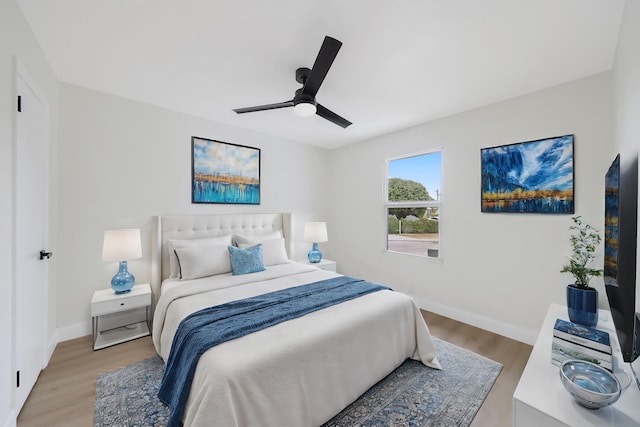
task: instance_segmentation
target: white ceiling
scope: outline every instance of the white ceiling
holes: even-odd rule
[[[268,0],[16,0],[23,12],[59,80],[224,123],[304,143],[333,148],[608,70],[612,65],[625,0]],[[237,115],[231,109],[290,100],[298,86],[293,73],[302,65],[311,68],[326,34],[344,43],[317,96],[317,101],[355,124],[345,130],[317,116],[305,118],[295,116],[291,108]]]

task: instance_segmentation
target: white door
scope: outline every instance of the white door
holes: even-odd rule
[[[15,321],[16,352],[15,356],[16,376],[15,410],[18,414],[45,364],[46,340],[47,279],[47,260],[40,260],[40,250],[46,250],[48,180],[47,141],[47,115],[46,108],[18,73],[17,88],[19,97],[16,128],[16,156],[15,253],[16,265],[15,288],[16,304]]]

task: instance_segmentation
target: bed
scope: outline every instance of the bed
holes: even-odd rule
[[[433,342],[419,310],[411,298],[401,293],[383,289],[335,304],[219,344],[204,352],[196,365],[181,419],[186,426],[319,426],[330,419],[409,358],[419,360],[427,366],[440,369]],[[347,280],[337,273],[320,269],[308,264],[290,261],[291,247],[291,214],[251,214],[233,215],[210,215],[158,217],[152,267],[152,288],[155,300],[153,328],[153,341],[158,353],[166,362],[170,360],[174,336],[182,320],[202,309],[221,306],[265,294],[288,292],[292,288],[317,286]],[[231,235],[232,243],[251,251],[260,246],[265,266],[264,270],[236,275],[211,267],[202,267],[197,262],[205,251],[199,242],[208,241],[223,245]],[[173,255],[178,255],[178,269],[184,261],[183,271],[177,271]]]

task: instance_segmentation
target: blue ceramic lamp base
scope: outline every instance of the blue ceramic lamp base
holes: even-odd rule
[[[134,276],[129,273],[127,269],[127,261],[121,261],[119,264],[119,270],[116,274],[111,281],[111,286],[116,294],[121,294],[129,292],[133,288],[135,280]]]
[[[319,251],[317,243],[313,243],[312,249],[308,252],[308,259],[310,263],[317,263],[321,261],[322,257],[322,253]]]

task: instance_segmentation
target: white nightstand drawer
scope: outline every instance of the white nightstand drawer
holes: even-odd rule
[[[92,316],[96,316],[101,315],[128,310],[139,307],[144,307],[151,304],[150,295],[137,295],[139,296],[134,296],[124,299],[120,299],[108,301],[104,301],[92,304]]]
[[[307,259],[304,263],[309,264],[319,268],[323,270],[326,270],[336,272],[337,270],[337,263],[334,261],[322,258],[320,262],[316,263],[310,263]]]
[[[91,304],[91,316],[93,317],[111,313],[119,312],[141,307],[145,307],[151,305],[151,294],[149,284],[135,286],[130,292],[118,295],[111,289],[107,289],[95,292]]]

